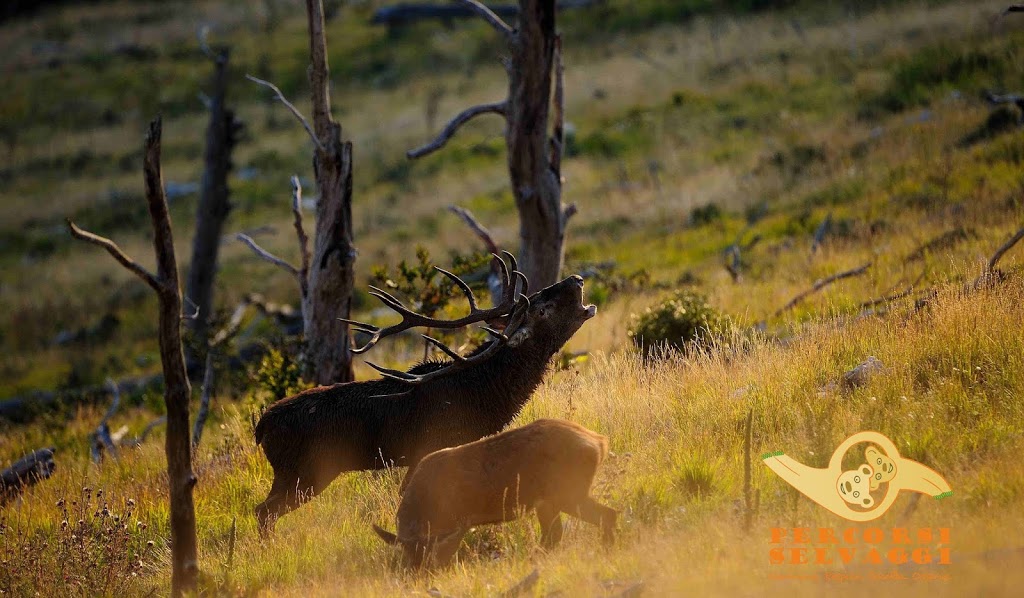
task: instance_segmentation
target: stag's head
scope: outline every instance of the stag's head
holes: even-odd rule
[[[596,305],[584,305],[583,278],[576,274],[531,295],[521,324],[513,330],[509,330],[509,346],[552,353],[561,348],[585,322],[596,314]]]
[[[583,279],[576,274],[527,297],[528,281],[518,269],[515,259],[510,253],[504,252],[512,267],[511,271],[500,257],[493,255],[503,274],[502,295],[493,308],[479,309],[470,286],[449,271],[434,267],[462,290],[470,306],[470,314],[454,320],[442,320],[419,314],[404,306],[400,300],[380,288],[372,287],[370,293],[401,316],[401,322],[384,328],[348,319],[342,319],[370,337],[365,345],[352,349],[356,353],[362,353],[373,347],[381,339],[415,327],[442,329],[455,329],[482,322],[503,326],[503,331],[483,326],[496,340],[468,358],[460,355],[432,337],[423,337],[453,359],[450,365],[421,374],[390,369],[366,362],[387,377],[412,384],[421,384],[487,360],[506,347],[543,356],[545,360],[564,345],[585,321],[596,314],[596,306],[583,304]]]

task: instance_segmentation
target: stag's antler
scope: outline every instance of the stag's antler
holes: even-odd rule
[[[447,375],[488,359],[509,341],[508,335],[486,326],[480,327],[495,338],[485,349],[470,357],[465,357],[452,350],[440,341],[427,335],[421,335],[424,339],[437,347],[453,359],[451,363],[438,369],[421,374],[417,374],[383,367],[368,361],[365,363],[386,377],[409,384],[416,385]],[[505,331],[513,331],[521,325],[530,306],[528,298],[520,293]]]
[[[500,317],[509,316],[509,321],[503,333],[486,326],[481,327],[496,339],[485,350],[471,357],[463,357],[436,339],[422,334],[426,341],[436,346],[454,360],[450,366],[424,374],[413,374],[381,367],[370,362],[366,363],[387,377],[413,384],[418,384],[487,359],[509,340],[507,334],[521,326],[530,304],[525,294],[528,290],[528,279],[518,268],[515,257],[507,251],[502,251],[511,264],[511,273],[501,256],[491,253],[500,265],[504,284],[501,298],[498,304],[489,309],[480,309],[469,285],[452,272],[435,266],[436,270],[447,277],[462,290],[470,305],[470,314],[454,320],[446,320],[429,317],[417,313],[404,306],[400,300],[382,289],[372,286],[370,293],[402,317],[402,321],[397,324],[383,328],[362,322],[342,318],[338,319],[349,324],[355,329],[372,336],[362,347],[353,348],[353,353],[360,354],[375,346],[379,340],[415,327],[446,329],[461,328],[473,323],[484,322]],[[518,290],[520,280],[522,284],[522,291]]]

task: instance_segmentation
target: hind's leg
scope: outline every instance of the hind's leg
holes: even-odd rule
[[[550,549],[558,545],[561,539],[563,530],[560,513],[559,509],[547,502],[542,501],[537,504],[536,509],[537,517],[541,527],[541,543],[543,548]]]
[[[615,510],[601,504],[589,496],[584,499],[573,509],[564,511],[568,514],[576,516],[589,523],[599,526],[602,531],[602,541],[605,545],[609,545],[614,542],[615,528],[617,513]]]

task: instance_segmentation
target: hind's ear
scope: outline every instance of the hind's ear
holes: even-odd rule
[[[386,531],[375,524],[372,524],[372,527],[375,532],[382,540],[388,544],[393,545],[397,544],[397,539],[396,535]]]

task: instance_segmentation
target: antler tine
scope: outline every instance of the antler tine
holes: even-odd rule
[[[392,295],[386,291],[377,287],[370,285],[369,287],[370,291],[369,294],[379,299],[389,307],[396,309],[406,310],[406,309],[403,303]]]
[[[407,378],[398,378],[405,383],[416,385],[438,378],[473,364],[484,361],[490,357],[507,343],[507,337],[501,333],[482,327],[498,337],[485,349],[476,355],[456,361],[449,365],[433,371],[422,374],[409,374],[405,372],[400,372],[406,374]],[[394,374],[400,373],[392,370],[385,371],[387,368],[375,368],[383,374],[393,378],[397,378]]]
[[[502,250],[502,253],[508,256],[509,261],[512,265],[512,279],[511,284],[515,286],[515,276],[521,277],[522,281],[522,292],[525,293],[529,290],[529,280],[526,279],[526,275],[519,270],[519,262],[517,262],[514,255],[507,250]]]
[[[433,266],[436,270],[446,276],[456,284],[462,291],[468,300],[471,311],[477,311],[478,308],[476,302],[475,297],[470,287],[460,277],[449,271],[436,266]]]
[[[491,256],[497,261],[501,271],[502,281],[502,304],[508,299],[508,290],[510,282],[510,278],[509,271],[504,259],[492,251]],[[508,254],[504,250],[502,254]]]
[[[513,278],[518,278],[522,280],[522,289],[520,293],[527,294],[529,289],[529,284],[528,279],[525,274],[517,270],[512,273],[514,274]],[[515,286],[513,283],[513,287]]]
[[[374,325],[354,320],[339,317],[335,319],[348,324],[358,331],[373,335],[381,330],[381,328]]]
[[[503,333],[490,327],[486,326],[481,326],[480,328],[491,335],[496,339],[503,342],[508,340],[507,336]]]
[[[375,345],[380,339],[383,329],[373,325],[358,321],[342,318],[337,318],[338,320],[350,325],[356,330],[371,335],[370,339],[366,344],[361,347],[354,347],[351,349],[353,353],[358,354],[364,353]]]
[[[521,293],[518,300],[515,308],[513,311],[506,329],[507,331],[514,332],[524,321],[531,305],[529,299],[526,295]]]
[[[428,342],[436,347],[457,362],[461,362],[467,359],[451,349],[441,341],[426,334],[420,335]]]
[[[420,376],[406,372],[383,367],[371,362],[367,361],[365,363],[386,377],[404,382],[417,382]]]

